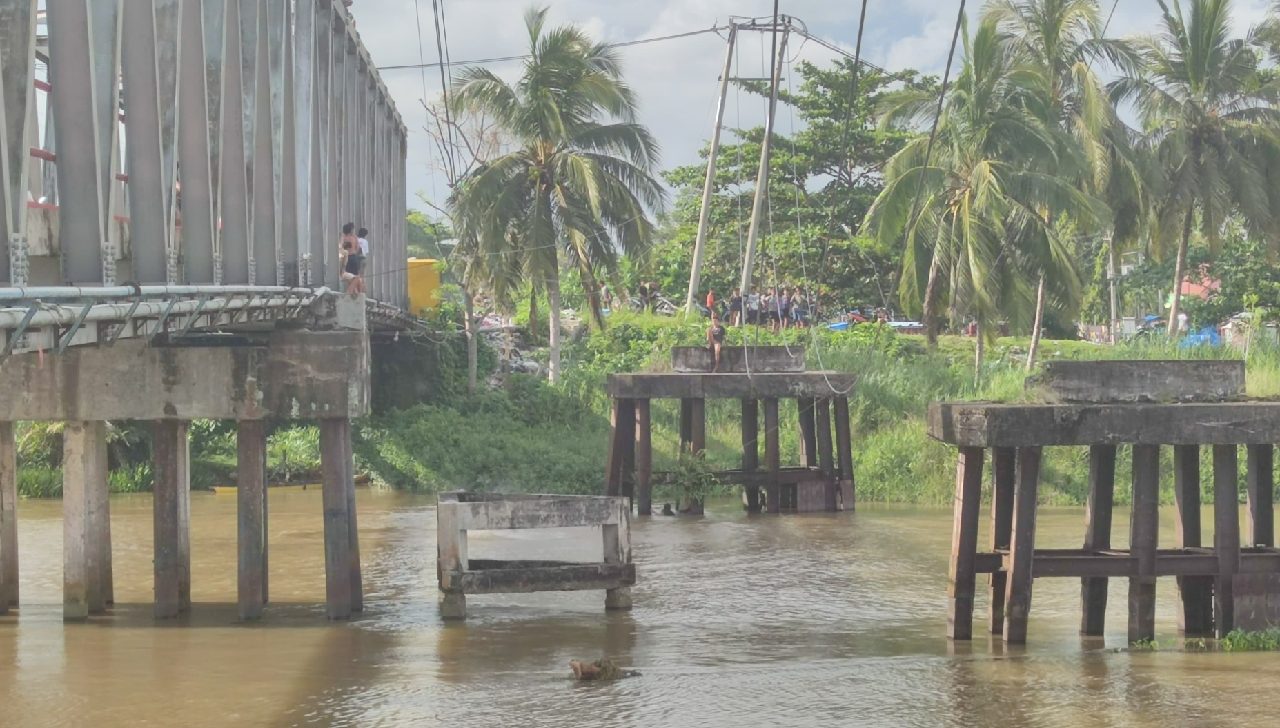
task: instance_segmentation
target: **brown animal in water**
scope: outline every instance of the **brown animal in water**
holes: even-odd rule
[[[591,681],[614,680],[629,677],[639,676],[639,672],[632,670],[625,670],[618,667],[612,660],[606,658],[592,662],[577,660],[571,660],[569,664],[573,672],[575,679],[582,681]]]

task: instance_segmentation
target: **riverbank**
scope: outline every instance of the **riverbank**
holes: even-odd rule
[[[700,344],[704,323],[650,315],[615,314],[607,330],[574,337],[565,345],[563,382],[555,387],[532,375],[508,375],[499,387],[468,395],[465,390],[465,351],[461,337],[444,335],[421,340],[375,374],[383,387],[375,392],[375,414],[356,424],[353,441],[359,470],[384,487],[427,493],[457,488],[575,493],[599,491],[609,427],[605,379],[610,373],[665,369],[672,346]],[[860,325],[848,331],[789,330],[777,335],[751,327],[729,330],[729,343],[805,346],[809,368],[854,372],[860,379],[851,401],[855,464],[860,501],[949,504],[953,488],[953,452],[926,437],[923,418],[930,401],[954,399],[1014,400],[1024,395],[1026,339],[998,339],[990,348],[980,375],[975,379],[973,339],[944,336],[935,352],[928,352],[921,337],[899,335],[884,326]],[[20,492],[27,497],[59,497],[61,488],[59,424],[23,425],[18,429]],[[1154,340],[1113,347],[1052,339],[1042,343],[1042,359],[1097,359],[1242,358],[1232,349],[1182,349]],[[313,426],[273,427],[269,437],[269,479],[274,482],[313,482],[319,473],[318,433]],[[229,483],[235,478],[235,435],[232,423],[197,422],[192,425],[192,479],[195,489]],[[150,490],[149,433],[126,424],[113,424],[108,432],[113,492]],[[1085,451],[1050,450],[1045,461],[1044,501],[1064,505],[1083,504],[1088,483]],[[740,456],[739,413],[733,402],[710,402],[707,409],[708,467],[736,467]],[[653,406],[655,470],[678,471],[678,404],[667,400]],[[1259,397],[1280,397],[1280,352],[1256,348],[1248,358],[1249,393]],[[1120,457],[1117,500],[1128,502],[1127,458]],[[782,429],[782,452],[797,450],[793,428]],[[481,357],[486,371],[497,361],[490,350]],[[1163,498],[1170,503],[1172,478],[1165,477]],[[1166,453],[1164,467],[1171,474],[1171,457]],[[1203,483],[1211,483],[1206,459]],[[782,419],[796,417],[784,407]]]

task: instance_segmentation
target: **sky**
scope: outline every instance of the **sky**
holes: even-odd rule
[[[724,62],[726,41],[713,32],[691,37],[621,48],[625,77],[639,95],[640,121],[649,127],[662,147],[662,169],[693,163],[712,130],[719,75]],[[543,0],[553,24],[575,22],[601,41],[620,42],[681,33],[725,24],[729,18],[771,15],[773,0]],[[914,68],[926,73],[942,74],[959,0],[869,0],[862,57],[889,70]],[[437,60],[432,0],[355,0],[351,9],[362,37],[378,67]],[[531,0],[444,0],[449,52],[455,64],[468,60],[526,53],[528,44],[522,17]],[[422,98],[433,104],[440,99],[441,81],[438,68],[429,68],[424,75],[416,70],[389,70],[381,72],[409,129],[408,181],[409,207],[430,211],[419,196],[440,203],[448,193],[426,133]],[[781,0],[781,11],[804,23],[810,32],[852,53],[856,41],[859,0]],[[1118,0],[1108,35],[1127,36],[1154,32],[1160,16],[1156,0]],[[733,76],[766,77],[768,34],[748,34],[740,40]],[[730,91],[725,126],[743,128],[761,125],[764,115],[762,99]],[[794,38],[785,57],[829,65],[836,53],[813,43]],[[1262,19],[1271,0],[1234,0],[1237,33]],[[487,66],[509,80],[519,74],[520,62],[504,62]],[[775,123],[780,133],[789,133],[796,123],[783,106]],[[422,45],[420,50],[415,5],[421,14]],[[971,16],[981,2],[969,0]],[[1101,0],[1106,12],[1111,0]]]

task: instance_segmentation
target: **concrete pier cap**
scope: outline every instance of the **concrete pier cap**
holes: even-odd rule
[[[141,339],[120,341],[111,346],[73,347],[61,355],[42,357],[35,353],[12,356],[4,364],[5,387],[0,387],[0,421],[36,420],[45,421],[197,419],[303,419],[360,417],[369,413],[369,339],[357,312],[363,312],[364,300],[332,295],[323,299],[310,329],[278,329],[253,336],[251,345],[185,346],[179,339],[159,347]]]
[[[805,371],[805,348],[801,346],[726,346],[721,349],[720,373],[792,373]],[[685,347],[672,347],[672,370],[681,373],[703,373],[712,371],[714,364],[712,352],[708,347]]]

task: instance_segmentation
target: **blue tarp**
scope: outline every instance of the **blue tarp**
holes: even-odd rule
[[[1222,342],[1221,338],[1216,328],[1212,326],[1207,326],[1194,333],[1188,333],[1179,344],[1180,348],[1188,348],[1205,345],[1215,347],[1220,346]]]

